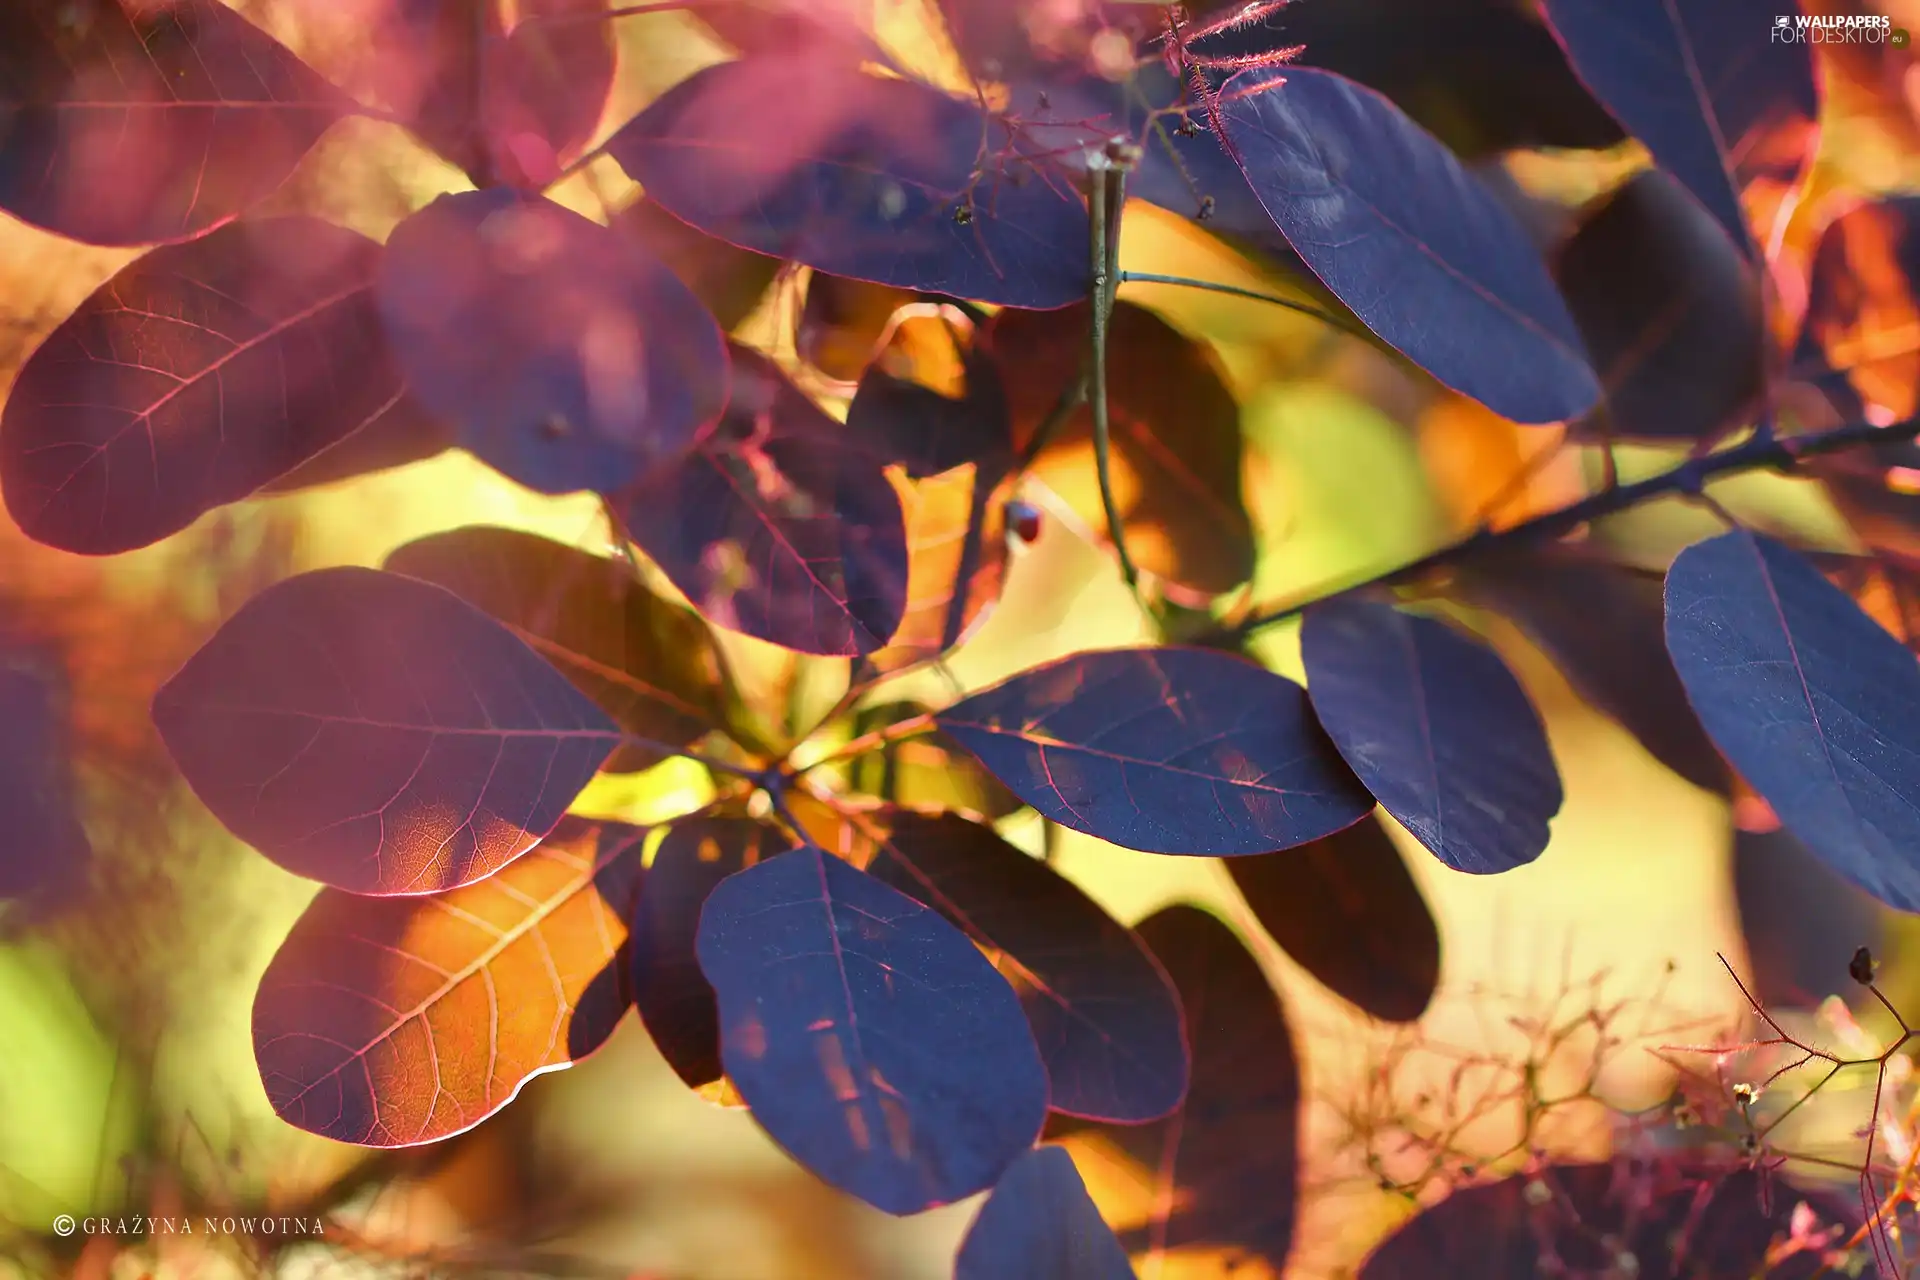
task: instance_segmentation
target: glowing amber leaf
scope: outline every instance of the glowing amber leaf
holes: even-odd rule
[[[639,878],[641,829],[569,818],[541,845],[492,879],[431,897],[371,899],[326,889],[309,906],[262,976],[253,1011],[253,1041],[262,1081],[277,1114],[302,1129],[339,1141],[382,1147],[422,1144],[465,1131],[506,1105],[531,1076],[565,1067],[602,1045],[628,1006],[619,954]]]
[[[962,642],[984,622],[1003,585],[1008,560],[1003,503],[996,492],[981,492],[972,463],[916,482],[891,469],[887,473],[899,494],[904,515],[909,563],[904,617],[891,642],[870,657],[877,671],[888,672],[939,656]]]

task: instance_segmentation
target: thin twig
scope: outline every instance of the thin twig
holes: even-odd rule
[[[1124,528],[1113,489],[1110,453],[1110,413],[1107,376],[1107,344],[1113,297],[1114,251],[1117,247],[1117,219],[1110,216],[1109,199],[1118,194],[1117,178],[1122,171],[1103,150],[1096,150],[1088,156],[1090,220],[1091,318],[1089,396],[1097,480],[1106,519],[1124,583],[1132,590],[1137,588],[1138,574],[1125,546]]]
[[[1265,608],[1222,630],[1219,639],[1238,640],[1271,625],[1291,619],[1314,604],[1406,580],[1498,546],[1558,538],[1596,520],[1621,513],[1653,499],[1668,497],[1699,497],[1707,481],[1766,468],[1788,472],[1805,459],[1877,443],[1908,441],[1920,436],[1920,416],[1884,427],[1866,423],[1851,423],[1822,432],[1774,439],[1755,437],[1726,450],[1695,456],[1657,475],[1636,482],[1620,484],[1497,532],[1482,526],[1431,553],[1390,570],[1322,590],[1290,603]]]

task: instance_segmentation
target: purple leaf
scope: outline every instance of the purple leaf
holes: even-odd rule
[[[961,1243],[953,1280],[1134,1280],[1135,1274],[1124,1250],[1092,1202],[1069,1154],[1057,1146],[1038,1147],[1018,1158],[997,1183]]]
[[[245,603],[155,696],[152,714],[163,741],[195,793],[229,831],[287,869],[355,894],[434,894],[488,877],[540,842],[621,739],[612,721],[501,624],[438,586],[357,566],[302,573],[269,588]]]
[[[761,822],[745,817],[701,816],[674,822],[648,866],[644,893],[638,897],[630,929],[631,984],[636,1008],[658,1050],[689,1088],[698,1089],[722,1078],[720,1016],[713,991],[700,969],[696,948],[702,905],[725,878],[791,848],[791,841]]]
[[[253,1009],[253,1038],[260,1077],[276,1114],[301,1129],[342,1142],[386,1148],[435,1142],[470,1129],[511,1102],[528,1078],[568,1066],[604,1044],[627,1008],[603,977],[618,960],[625,920],[639,883],[641,829],[568,818],[536,848],[492,879],[428,896],[369,899],[326,888],[308,906],[262,976]]]
[[[1281,1275],[1291,1251],[1298,1203],[1301,1094],[1299,1067],[1283,1007],[1257,961],[1228,926],[1196,907],[1174,904],[1141,921],[1136,930],[1164,965],[1179,992],[1192,1056],[1191,1084],[1183,1107],[1168,1118],[1140,1126],[1099,1125],[1094,1128],[1141,1166],[1153,1189],[1154,1218],[1120,1236],[1129,1252],[1156,1255],[1192,1247],[1220,1251],[1236,1262],[1256,1258]]]
[[[1013,991],[969,940],[934,912],[816,848],[803,847],[729,876],[706,900],[698,934],[698,962],[719,998],[725,1071],[769,1135],[818,1177],[890,1214],[908,1215],[988,1189],[1039,1134],[1048,1103],[1045,1069]]]
[[[1028,670],[940,712],[937,723],[1007,786],[1049,820],[1124,847],[1151,852],[1230,857],[1290,848],[1352,825],[1373,808],[1373,801],[1316,722],[1304,691],[1291,681],[1225,653],[1195,647],[1088,651]]]
[[[684,462],[619,498],[618,512],[628,535],[712,623],[801,652],[834,656],[870,653],[886,644],[901,624],[907,601],[908,554],[901,502],[879,463],[763,356],[735,345],[731,399],[720,425]]]
[[[1334,600],[1309,608],[1302,624],[1301,647],[1313,708],[1348,764],[1391,814],[1447,866],[1477,875],[1504,872],[1535,860],[1548,844],[1550,822],[1563,804],[1563,790],[1543,724],[1524,690],[1494,650],[1443,623],[1373,602]]]
[[[608,151],[654,200],[684,221],[732,243],[836,275],[1009,306],[1051,308],[1086,296],[1089,285],[1086,208],[1066,173],[976,105],[921,82],[867,76],[847,62],[815,51],[747,58],[701,70],[663,95],[608,142]]]
[[[637,243],[543,198],[495,189],[442,196],[394,229],[376,286],[380,312],[412,392],[426,408],[455,422],[463,446],[511,478],[541,493],[616,492],[674,465],[712,427],[726,403],[729,355],[718,325],[681,281]]]
[[[1613,717],[1665,766],[1697,787],[1725,796],[1732,786],[1726,763],[1693,712],[1666,650],[1660,578],[1562,547],[1546,547],[1478,557],[1463,565],[1458,580],[1461,596],[1506,616],[1551,658],[1574,689],[1595,708]]]
[[[1920,667],[1911,651],[1877,624],[1804,558],[1776,540],[1736,530],[1686,548],[1668,571],[1666,590],[1666,638],[1675,667],[1707,731],[1740,775],[1771,805],[1783,824],[1832,870],[1899,911],[1920,911]]]
[[[1780,10],[1797,17],[1797,1],[1762,8],[1741,0],[1544,0],[1544,11],[1579,77],[1632,135],[1647,146],[1657,164],[1685,186],[1725,230],[1744,257],[1757,252],[1741,202],[1744,189],[1762,179],[1787,194],[1801,183],[1817,143],[1820,100],[1810,43],[1781,39],[1769,21]]]
[[[187,240],[229,221],[280,187],[328,127],[355,109],[353,103],[275,41],[218,0],[175,0],[165,5],[117,0],[78,0],[63,4],[10,0],[0,12],[0,209],[67,238],[108,246]]]
[[[292,217],[232,223],[199,240],[159,248],[134,261],[93,293],[28,359],[0,413],[0,488],[13,519],[35,540],[69,551],[103,556],[143,547],[185,528],[207,511],[247,496],[363,429],[383,431],[416,415],[381,335],[371,292],[380,248],[357,233],[312,218]]]
[[[1520,423],[1551,423],[1584,414],[1600,395],[1577,328],[1523,225],[1438,142],[1380,95],[1331,73],[1293,68],[1280,87],[1223,103],[1223,111],[1252,187],[1287,239],[1320,279],[1379,336],[1446,385]]]
[[[933,909],[1004,959],[999,966],[1020,996],[1049,1075],[1053,1111],[1129,1124],[1161,1118],[1178,1106],[1187,1087],[1187,1061],[1178,1000],[1168,979],[1141,941],[1066,878],[1002,840],[992,829],[952,813],[929,815],[895,811],[862,824],[877,844],[867,872]]]
[[[556,667],[634,738],[602,766],[605,771],[632,772],[658,765],[672,749],[691,747],[721,723],[721,661],[710,631],[696,615],[651,593],[634,577],[631,566],[522,531],[496,527],[470,526],[418,539],[391,552],[383,568],[446,588],[512,629],[522,641]]]
[[[1437,925],[1395,844],[1379,822],[1368,818],[1299,849],[1226,860],[1226,868],[1262,927],[1287,954],[1329,989],[1375,1018],[1398,1023],[1414,1023],[1425,1013],[1438,985],[1442,952]]]
[[[1606,413],[1590,433],[1596,436],[1712,441],[1751,420],[1763,393],[1762,349],[1766,342],[1760,291],[1754,271],[1700,206],[1662,172],[1650,170],[1636,176],[1607,197],[1560,249],[1556,273],[1605,386]]]
[[[551,184],[597,128],[613,84],[616,59],[607,0],[519,0],[517,25],[505,30],[499,0],[390,0],[366,23],[364,80],[431,147],[468,173],[479,187],[500,181],[535,190]]]
[[[1575,77],[1562,51],[1531,6],[1500,0],[1343,0],[1338,4],[1293,4],[1268,20],[1199,41],[1197,51],[1220,58],[1304,45],[1295,64],[1336,73],[1381,92],[1463,159],[1474,160],[1522,148],[1606,149],[1625,140],[1621,130]]]

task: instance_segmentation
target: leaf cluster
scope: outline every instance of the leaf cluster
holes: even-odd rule
[[[993,1190],[958,1259],[958,1276],[1126,1276],[1126,1252],[1206,1244],[1284,1265],[1297,1216],[1301,1076],[1286,1013],[1243,939],[1206,911],[1175,904],[1129,929],[991,824],[1015,811],[1136,851],[1221,859],[1271,937],[1335,992],[1386,1022],[1418,1020],[1439,983],[1441,937],[1384,820],[1453,872],[1496,876],[1540,858],[1565,795],[1546,724],[1508,662],[1461,618],[1502,613],[1677,774],[1723,792],[1738,775],[1825,865],[1894,909],[1920,908],[1920,662],[1852,597],[1868,575],[1904,606],[1920,579],[1913,549],[1859,519],[1867,554],[1822,558],[1739,526],[1685,548],[1660,580],[1612,558],[1590,525],[1742,470],[1811,471],[1851,510],[1883,511],[1914,434],[1914,358],[1871,346],[1913,296],[1913,198],[1868,202],[1826,229],[1789,368],[1750,202],[1806,180],[1823,106],[1810,52],[1727,0],[1546,0],[1543,16],[1481,4],[1461,29],[1510,41],[1515,73],[1450,128],[1419,118],[1409,60],[1361,52],[1358,16],[1093,5],[1045,41],[1000,0],[943,0],[973,93],[918,78],[836,10],[766,2],[760,39],[721,6],[690,6],[743,52],[681,80],[603,137],[619,17],[597,0],[403,3],[379,12],[365,84],[348,93],[217,0],[0,2],[0,211],[77,242],[145,248],[32,351],[0,410],[0,497],[32,539],[83,556],[150,546],[220,506],[461,448],[537,494],[597,494],[609,516],[606,554],[471,524],[400,546],[380,566],[317,569],[255,594],[154,697],[153,720],[188,786],[233,835],[323,889],[269,965],[253,1010],[259,1073],[278,1114],[315,1134],[376,1147],[436,1142],[497,1113],[530,1077],[590,1054],[632,1008],[688,1085],[739,1099],[780,1146],[825,1181],[896,1215]],[[1120,211],[1129,195],[1205,225],[1266,263],[1290,305],[1503,418],[1592,442],[1679,441],[1693,450],[1676,468],[1302,601],[1249,600],[1258,536],[1244,495],[1240,407],[1210,344],[1118,296]],[[1039,518],[1022,485],[1040,481],[1108,544],[1163,642],[1067,654],[935,707],[886,701],[883,679],[948,655],[981,624]],[[383,244],[313,216],[256,212],[330,129],[353,115],[397,122],[473,180],[409,215]],[[1601,148],[1630,135],[1654,161],[1541,245],[1518,198],[1477,162],[1514,145]],[[1099,1127],[1156,1174],[1171,1207],[1143,1238],[1115,1242],[1045,1128]],[[844,693],[820,722],[771,728],[736,679],[732,636],[846,664]],[[715,802],[659,830],[569,815],[592,780],[674,758],[706,770]],[[795,361],[734,335],[773,277],[810,269]],[[608,158],[646,191],[603,225],[550,199],[557,181]],[[1256,630],[1298,616],[1304,684],[1246,656]],[[51,850],[72,837],[29,786],[9,824]],[[1835,421],[1807,432],[1780,413],[1795,385],[1818,389]],[[1390,1243],[1367,1274],[1428,1274],[1434,1250]],[[1458,1196],[1453,1215],[1511,1215],[1506,1187]],[[844,422],[809,392],[817,374],[853,385]],[[1572,1168],[1546,1194],[1586,1205],[1597,1174]],[[1516,135],[1508,92],[1552,108]],[[1743,1241],[1778,1224],[1733,1215]]]

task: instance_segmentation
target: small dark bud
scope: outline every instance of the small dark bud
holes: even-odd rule
[[[957,225],[965,226],[970,224],[973,220],[974,215],[971,207],[963,205],[954,209],[953,220]]]
[[[1872,982],[1874,974],[1874,961],[1870,949],[1864,946],[1857,949],[1849,963],[1848,971],[1853,980],[1862,985],[1868,985]]]
[[[1041,512],[1030,504],[1013,499],[1006,504],[1004,513],[1008,530],[1021,542],[1031,545],[1041,533]]]

